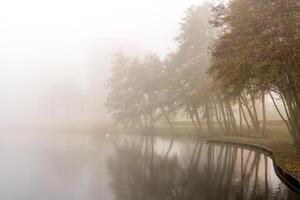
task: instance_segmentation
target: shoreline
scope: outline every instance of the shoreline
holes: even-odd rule
[[[186,131],[179,131],[175,134],[165,129],[158,128],[151,134],[144,134],[150,136],[154,136],[166,138],[181,139],[195,139],[200,138],[206,141],[206,143],[219,144],[233,145],[243,147],[243,148],[252,150],[259,151],[268,155],[272,159],[275,172],[280,179],[290,188],[295,192],[300,195],[300,148],[296,147],[293,143],[289,135],[285,131],[279,130],[269,130],[269,137],[262,137],[258,135],[241,134],[239,135],[211,135],[207,132],[198,133],[194,132],[193,133]],[[141,134],[134,131],[130,133],[137,134]]]
[[[175,127],[178,131],[175,133],[164,127],[157,127],[155,131],[150,135],[168,138],[201,138],[208,141],[213,140],[222,141],[241,144],[245,147],[250,146],[256,150],[260,150],[264,152],[269,154],[278,167],[280,166],[281,171],[292,176],[300,182],[300,152],[300,148],[294,145],[291,138],[284,128],[281,125],[277,127],[270,127],[268,132],[269,137],[265,138],[258,135],[252,135],[245,133],[241,133],[238,135],[231,135],[225,136],[216,134],[212,135],[205,131],[201,133],[198,133],[195,131],[192,132],[190,127]],[[299,184],[299,191],[300,189],[300,183]],[[136,134],[140,134],[134,131]]]
[[[215,138],[213,139],[207,139],[206,143],[215,144],[222,144],[235,146],[239,146],[250,150],[254,150],[259,151],[265,153],[272,159],[275,172],[280,179],[289,187],[297,193],[300,194],[300,177],[288,172],[289,170],[282,166],[278,160],[276,154],[269,148],[265,146],[253,143],[246,142],[242,141],[228,139],[220,138],[219,139]]]

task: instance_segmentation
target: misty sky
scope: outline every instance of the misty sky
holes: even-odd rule
[[[53,0],[49,1],[35,0],[10,0],[0,2],[0,90],[1,94],[0,105],[1,112],[7,115],[24,110],[28,112],[38,104],[38,98],[49,89],[73,81],[81,87],[86,88],[91,84],[90,80],[98,79],[97,86],[101,92],[104,80],[108,78],[110,56],[119,49],[132,54],[138,54],[142,52],[153,52],[164,56],[175,47],[174,38],[178,32],[179,23],[184,14],[184,10],[194,4],[199,4],[202,0],[108,0]]]

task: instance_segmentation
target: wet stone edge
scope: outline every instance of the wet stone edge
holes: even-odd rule
[[[231,145],[236,146],[237,146],[251,150],[259,151],[263,153],[266,153],[271,158],[273,162],[273,166],[278,177],[291,189],[300,195],[300,179],[295,176],[289,173],[277,163],[274,154],[272,150],[264,146],[256,144],[252,144],[243,142],[229,140],[221,139],[209,139],[205,142],[211,144]]]

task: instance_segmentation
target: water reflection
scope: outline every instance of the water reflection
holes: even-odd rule
[[[107,164],[111,178],[111,186],[116,196],[116,200],[139,200],[143,199],[164,200],[172,199],[177,200],[192,200],[205,199],[210,200],[214,199],[218,200],[223,199],[300,199],[297,195],[286,187],[278,178],[275,173],[272,164],[272,160],[264,154],[254,151],[245,150],[234,146],[227,146],[207,144],[202,140],[195,142],[167,141],[152,137],[135,137],[137,138],[124,139],[123,142],[115,144],[115,155],[110,157]]]
[[[55,134],[37,133],[19,133],[0,134],[0,199],[9,200],[124,200],[158,200],[231,199],[297,199],[296,195],[291,191],[279,180],[274,172],[272,161],[266,156],[257,152],[245,150],[228,146],[208,145],[201,140],[191,139],[163,139],[158,137],[122,136],[111,135],[110,139],[101,134],[65,134],[59,133]]]

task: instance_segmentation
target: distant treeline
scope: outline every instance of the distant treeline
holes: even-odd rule
[[[225,134],[235,134],[247,131],[254,131],[267,137],[266,124],[266,97],[271,98],[273,105],[286,125],[295,143],[300,146],[300,0],[232,0],[226,3],[211,4],[207,3],[192,7],[186,10],[185,16],[180,24],[180,33],[176,40],[178,44],[178,48],[163,60],[157,55],[147,55],[143,59],[127,57],[121,53],[116,54],[113,64],[112,77],[109,81],[108,86],[110,90],[107,100],[107,106],[116,121],[131,127],[138,127],[144,130],[152,129],[158,120],[166,120],[173,130],[172,119],[179,113],[184,113],[188,115],[197,131],[201,131],[205,121],[205,127],[210,133],[219,132]],[[261,119],[258,113],[262,113]]]

